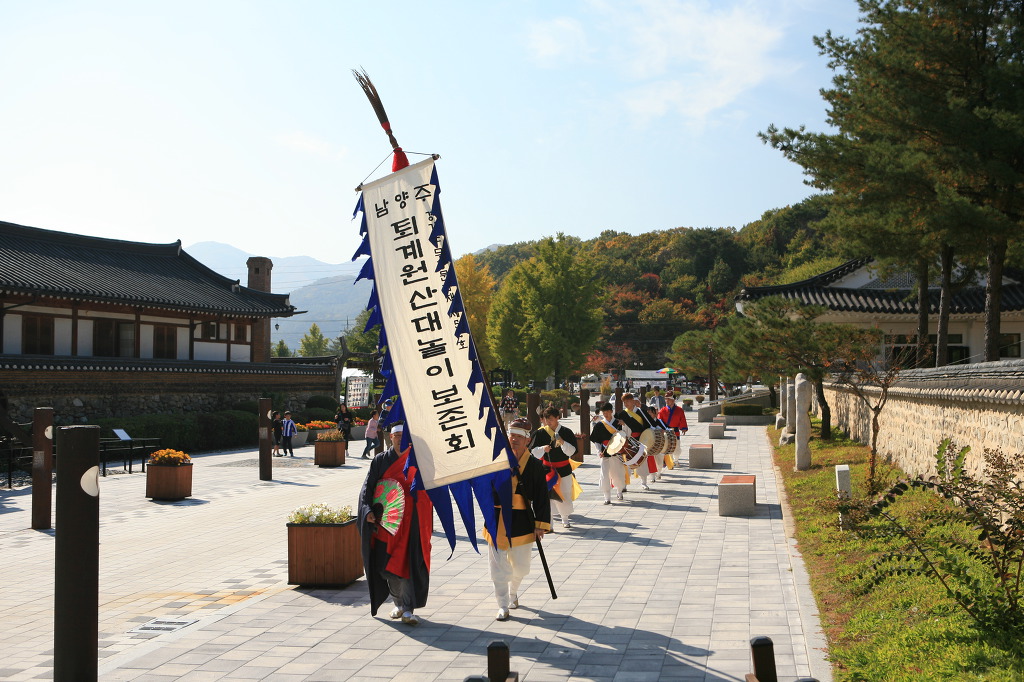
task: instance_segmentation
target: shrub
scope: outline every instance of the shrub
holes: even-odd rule
[[[342,431],[335,428],[319,432],[317,436],[317,442],[345,442],[346,440]]]
[[[704,402],[705,398],[705,396],[701,394],[698,394],[694,396],[694,398],[698,404]]]
[[[333,421],[334,417],[336,413],[336,409],[327,410],[329,409],[313,407],[308,407],[301,412],[302,422],[317,421]],[[293,415],[293,419],[299,422],[299,419]]]
[[[185,451],[197,452],[205,449],[201,441],[196,414],[141,414],[124,417],[98,419],[94,422],[101,427],[101,437],[108,438],[117,437],[111,429],[120,428],[137,438],[160,438],[162,447]]]
[[[259,404],[257,400],[252,400],[250,401],[242,401],[235,403],[229,407],[230,410],[235,411],[247,412],[254,414],[259,414]]]
[[[724,415],[747,416],[759,416],[763,414],[763,410],[762,406],[755,404],[742,404],[724,403],[720,412]]]
[[[258,424],[259,420],[257,415],[239,411],[229,410],[210,413],[199,413],[197,417],[200,441],[205,449],[223,449],[258,444]]]
[[[338,401],[330,396],[320,395],[314,395],[309,398],[306,403],[307,412],[311,408],[323,409],[331,411],[332,417],[339,405]]]

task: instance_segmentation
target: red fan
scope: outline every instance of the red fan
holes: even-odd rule
[[[373,499],[374,505],[378,504],[382,505],[383,511],[381,517],[378,521],[381,527],[391,535],[395,535],[402,521],[405,511],[405,496],[403,488],[397,480],[385,478],[379,481],[376,486]]]

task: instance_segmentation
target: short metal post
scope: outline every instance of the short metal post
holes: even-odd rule
[[[99,442],[100,428],[96,426],[71,426],[58,429],[60,469],[57,481],[55,553],[54,623],[54,679],[58,682],[96,680],[98,672],[99,472]]]
[[[272,407],[270,398],[260,398],[258,402],[259,422],[259,480],[264,481],[273,481],[272,470]]]
[[[53,448],[53,407],[35,408],[32,429],[32,518],[31,527],[38,530],[51,528]]]
[[[487,675],[491,682],[505,682],[510,672],[510,652],[508,644],[502,640],[492,640],[487,647],[487,660],[488,664]]]
[[[773,642],[769,637],[763,636],[751,638],[750,642],[753,668],[754,674],[759,682],[778,682],[774,657]]]

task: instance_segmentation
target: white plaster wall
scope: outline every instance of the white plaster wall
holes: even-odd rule
[[[54,354],[58,356],[67,356],[71,355],[72,345],[71,341],[72,329],[72,320],[68,318],[54,318]]]
[[[177,355],[177,359],[182,360],[187,360],[189,357],[189,329],[186,327],[179,327],[177,330],[176,349]]]
[[[139,324],[139,338],[140,358],[145,358],[149,359],[153,358],[154,329],[152,325],[146,324]]]
[[[226,344],[196,341],[194,345],[195,360],[220,361],[226,361]]]
[[[78,324],[78,355],[87,357],[93,355],[93,338],[94,324],[93,320],[87,319],[79,319]]]
[[[248,362],[250,358],[250,346],[232,345],[231,348],[231,361],[240,362]]]
[[[8,313],[3,318],[4,331],[3,340],[3,352],[7,354],[20,354],[22,346],[22,319],[21,315]]]

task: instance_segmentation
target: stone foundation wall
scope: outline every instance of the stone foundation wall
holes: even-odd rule
[[[977,472],[985,449],[999,449],[1006,453],[1020,452],[1024,445],[1024,361],[1016,360],[904,372],[889,393],[889,400],[880,414],[878,448],[880,455],[894,462],[911,476],[935,474],[934,456],[942,439],[950,438],[958,445],[972,447],[967,466]],[[832,411],[833,425],[861,443],[871,443],[871,412],[847,385],[826,383],[825,394]],[[867,389],[869,400],[876,401],[880,389]]]
[[[0,391],[7,401],[9,417],[20,422],[31,421],[35,407],[54,407],[54,422],[59,425],[86,423],[102,418],[146,414],[174,414],[223,410],[239,403],[256,400],[262,397],[275,397],[274,410],[301,410],[312,395],[333,395],[335,391],[334,368],[248,366],[244,369],[220,366],[172,368],[154,363],[129,366],[123,368],[46,365],[29,368],[0,367]]]

